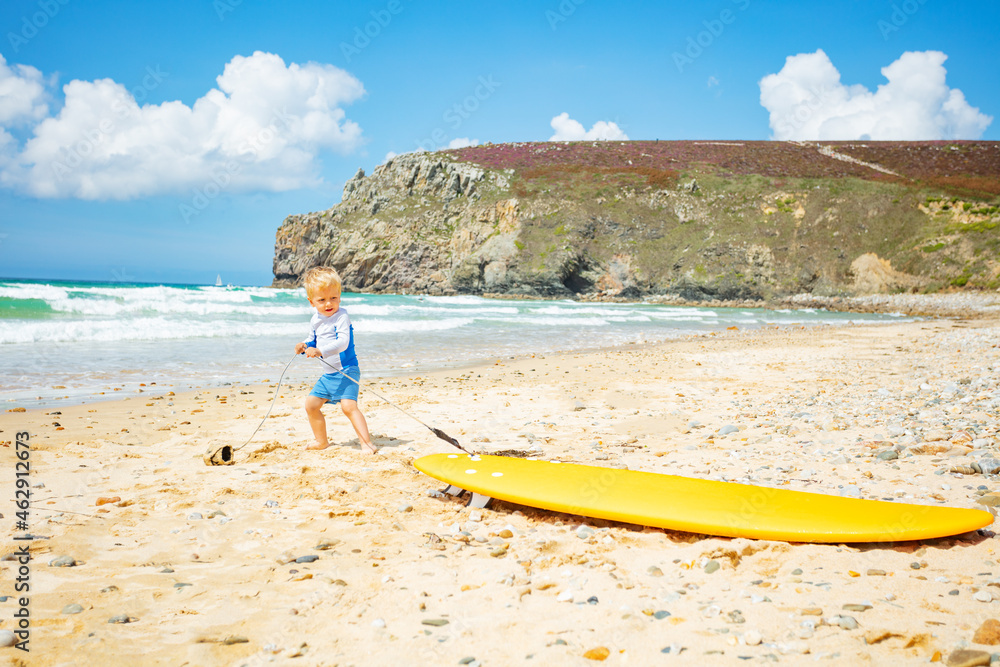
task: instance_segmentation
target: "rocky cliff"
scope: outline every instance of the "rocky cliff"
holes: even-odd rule
[[[1000,211],[1000,145],[993,142],[850,144],[811,144],[774,142],[579,142],[485,146],[446,152],[408,154],[395,157],[366,175],[361,170],[345,184],[342,202],[323,212],[288,216],[276,233],[274,286],[296,286],[307,268],[324,263],[340,270],[347,291],[496,294],[555,297],[624,298],[671,295],[693,300],[770,298],[799,293],[834,295],[967,287],[1000,288]]]

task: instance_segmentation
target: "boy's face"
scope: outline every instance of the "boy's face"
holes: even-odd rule
[[[320,315],[328,317],[338,311],[341,297],[341,290],[334,287],[320,287],[312,293],[309,298],[310,303],[314,307]]]

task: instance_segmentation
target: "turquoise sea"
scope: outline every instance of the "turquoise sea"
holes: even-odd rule
[[[250,287],[0,280],[0,407],[38,407],[101,400],[143,391],[154,392],[276,379],[293,355],[294,344],[306,336],[312,311],[302,290]],[[764,309],[683,307],[651,304],[586,303],[573,301],[493,300],[470,296],[437,296],[345,294],[342,301],[354,324],[357,351],[366,377],[425,371],[514,356],[591,349],[668,340],[693,333],[781,325],[843,324],[852,321],[898,321],[899,317],[810,310],[778,311]],[[313,363],[302,358],[291,365],[288,377],[293,380],[313,379],[318,372]]]

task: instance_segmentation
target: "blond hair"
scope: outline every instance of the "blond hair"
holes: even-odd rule
[[[308,297],[311,298],[320,289],[331,287],[340,292],[342,287],[342,283],[341,278],[336,270],[330,267],[317,266],[308,270],[304,276],[303,283]]]

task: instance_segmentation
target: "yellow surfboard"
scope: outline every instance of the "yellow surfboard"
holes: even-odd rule
[[[576,464],[485,455],[437,454],[418,458],[413,464],[419,471],[449,484],[452,494],[463,489],[474,493],[473,502],[482,507],[490,497],[543,509],[666,529],[723,536],[803,542],[891,542],[942,537],[972,531],[992,524],[993,517],[988,511],[849,498],[815,493]]]

